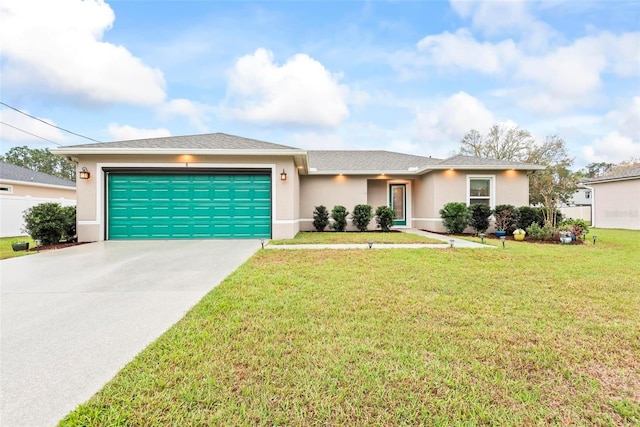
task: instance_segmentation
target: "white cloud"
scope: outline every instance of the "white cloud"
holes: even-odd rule
[[[449,155],[451,150],[459,147],[459,142],[466,133],[473,128],[484,134],[495,122],[493,114],[476,98],[464,92],[459,92],[448,98],[438,105],[425,111],[420,111],[416,114],[417,138],[421,144],[429,147],[428,153],[436,157],[445,157]]]
[[[165,118],[165,119],[177,116],[186,116],[190,123],[196,127],[201,132],[205,132],[208,130],[205,124],[209,119],[207,112],[212,109],[211,107],[185,99],[173,99],[157,107],[160,117]]]
[[[114,140],[132,140],[139,139],[171,136],[171,132],[167,129],[163,128],[152,129],[136,128],[129,125],[120,125],[116,123],[109,123],[107,130]]]
[[[347,103],[349,93],[347,86],[339,83],[340,76],[329,72],[322,64],[305,54],[298,54],[292,57],[283,65],[274,64],[273,53],[264,49],[258,49],[252,54],[241,57],[230,72],[226,110],[234,117],[245,121],[263,124],[274,123],[313,126],[335,127],[350,115]]]
[[[506,40],[496,44],[487,42],[479,43],[467,29],[459,29],[455,34],[445,32],[441,34],[428,36],[419,41],[417,45],[418,50],[426,55],[428,63],[441,67],[457,67],[463,69],[469,69],[481,72],[485,74],[495,74],[504,71],[505,67],[516,60],[518,56],[518,51],[515,44],[512,40]]]
[[[640,156],[640,96],[635,96],[622,111],[618,110],[609,112],[605,117],[605,121],[610,124],[610,130],[604,137],[595,139],[591,144],[583,147],[583,153],[587,162],[608,162],[617,163],[631,158]]]
[[[15,128],[3,124],[0,124],[0,141],[16,144],[32,142],[39,142],[46,144],[47,142],[39,138],[24,132],[25,131],[63,145],[67,138],[60,130],[28,117],[13,110],[8,109],[4,109],[0,111],[0,121],[9,124]],[[55,124],[52,120],[44,118],[40,119],[55,126]],[[22,132],[15,127],[23,130]],[[29,114],[29,111],[23,111]]]
[[[2,73],[3,85],[32,89],[66,96],[83,102],[98,103],[122,103],[138,105],[153,105],[162,102],[165,97],[165,80],[160,70],[147,66],[124,47],[101,41],[104,32],[112,27],[115,17],[113,10],[102,0],[3,0],[0,9],[2,20],[0,35],[2,42]]]

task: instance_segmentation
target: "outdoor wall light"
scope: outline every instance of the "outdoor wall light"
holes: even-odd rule
[[[280,175],[281,181],[286,181],[287,179],[287,175],[284,169],[283,169],[281,174]]]
[[[79,173],[79,178],[82,179],[89,179],[90,177],[90,173],[87,169],[86,167],[83,167],[81,171]]]

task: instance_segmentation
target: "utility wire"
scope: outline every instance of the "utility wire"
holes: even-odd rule
[[[1,101],[0,100],[0,104],[5,106],[22,114],[31,118],[39,121],[47,125],[51,126],[68,133],[96,142],[100,143],[101,141],[76,133],[58,126],[54,125],[43,120],[33,116],[20,110]]]
[[[32,133],[20,128],[14,126],[9,124],[2,121],[0,121],[0,125],[1,124],[8,126],[12,128],[30,135],[36,137],[54,144],[59,146],[63,146],[63,145],[48,139]]]

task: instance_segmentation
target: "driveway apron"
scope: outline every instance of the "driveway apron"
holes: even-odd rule
[[[208,292],[250,257],[261,246],[258,240],[186,240],[182,241],[109,241],[88,244],[0,261],[1,320],[0,327],[0,426],[53,426],[70,411],[87,400],[142,350],[175,323]]]

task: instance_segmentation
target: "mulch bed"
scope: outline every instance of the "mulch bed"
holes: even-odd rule
[[[81,245],[88,243],[89,242],[63,242],[65,243],[61,243],[49,245],[42,245],[39,247],[31,247],[29,248],[29,252],[37,252],[41,251],[61,249],[74,246]]]
[[[562,244],[558,238],[550,240],[535,240],[525,237],[524,242],[539,244]],[[439,234],[443,236],[464,237],[475,237],[475,234],[452,234],[440,232],[435,232],[427,230],[421,230],[424,231]],[[485,235],[485,239],[499,240],[499,237],[492,233],[488,233]],[[586,243],[585,241],[578,239],[570,241],[572,242],[567,245],[581,245]],[[513,235],[507,235],[505,237],[507,241],[515,241]]]

